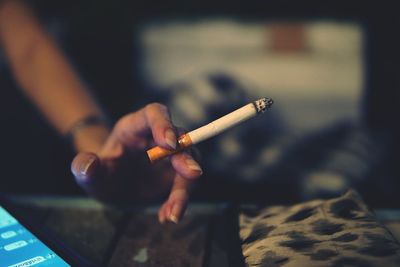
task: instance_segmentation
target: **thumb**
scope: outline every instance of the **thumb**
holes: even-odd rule
[[[74,159],[71,165],[71,170],[74,176],[76,181],[79,185],[85,189],[89,189],[101,172],[101,161],[97,155],[93,153],[83,152],[77,155]]]

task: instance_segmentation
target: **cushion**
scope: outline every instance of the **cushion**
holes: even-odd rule
[[[385,227],[380,224],[355,191],[350,190],[340,197],[327,200],[314,200],[290,206],[274,206],[261,208],[247,207],[242,207],[239,215],[240,237],[242,244],[242,252],[247,266],[283,266],[287,267],[294,266],[298,267],[305,266],[400,266],[400,244]]]

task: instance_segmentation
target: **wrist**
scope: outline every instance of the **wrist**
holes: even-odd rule
[[[104,125],[91,125],[83,128],[74,134],[73,141],[73,145],[74,149],[78,152],[89,152],[98,153],[101,149],[106,141],[110,133],[110,131],[108,127]]]
[[[103,117],[97,116],[89,116],[78,121],[71,127],[66,136],[77,152],[91,152],[95,153],[99,152],[103,145],[106,141],[110,133],[110,129],[107,122]]]

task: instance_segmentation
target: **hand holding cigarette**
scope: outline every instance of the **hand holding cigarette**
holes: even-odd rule
[[[77,155],[72,164],[71,169],[78,184],[82,187],[91,195],[105,202],[125,206],[154,200],[170,192],[168,197],[159,210],[159,219],[161,223],[168,221],[177,223],[183,215],[189,198],[190,190],[194,182],[202,173],[201,167],[189,153],[179,153],[172,156],[168,160],[156,165],[150,164],[144,151],[153,143],[166,149],[175,149],[177,144],[176,127],[172,124],[167,107],[157,103],[152,103],[137,111],[126,115],[118,120],[100,151],[94,153],[82,152]]]
[[[147,151],[147,155],[152,163],[156,162],[166,157],[174,154],[202,141],[210,138],[230,128],[263,112],[273,104],[273,100],[269,98],[261,98],[238,109],[208,124],[181,136],[178,140],[178,145],[176,149],[168,149],[158,146],[153,147]]]

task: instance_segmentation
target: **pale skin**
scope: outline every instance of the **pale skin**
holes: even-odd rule
[[[189,153],[180,153],[157,165],[151,165],[145,158],[145,150],[154,144],[166,148],[175,148],[177,140],[177,129],[172,123],[167,107],[157,103],[152,103],[141,109],[122,117],[111,130],[104,124],[94,125],[80,129],[75,135],[73,141],[77,155],[70,166],[77,182],[92,196],[108,202],[129,204],[156,199],[170,190],[169,195],[159,210],[159,221],[163,223],[167,221],[178,222],[182,217],[189,198],[190,190],[194,182],[202,173],[200,166]],[[35,105],[49,122],[61,135],[65,135],[75,123],[91,115],[104,117],[103,112],[95,100],[50,36],[42,28],[29,9],[23,2],[16,0],[0,1],[0,44],[6,55],[20,88]]]

